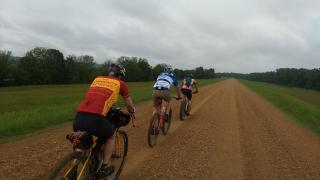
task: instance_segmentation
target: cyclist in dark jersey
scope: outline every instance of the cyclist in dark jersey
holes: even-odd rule
[[[183,94],[183,95],[187,97],[189,101],[190,106],[191,105],[192,95],[193,93],[198,93],[197,81],[194,78],[193,80],[193,76],[192,74],[188,74],[183,80],[182,84],[181,91]],[[193,92],[193,86],[196,89],[195,92]],[[189,115],[188,113],[187,111],[187,115]]]

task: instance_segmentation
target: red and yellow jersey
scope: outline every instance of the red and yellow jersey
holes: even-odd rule
[[[129,97],[128,88],[124,81],[111,77],[107,76],[100,76],[95,78],[90,87],[85,97],[82,101],[78,107],[77,111],[80,112],[85,112],[102,115],[105,116],[113,105],[117,102],[119,94],[123,96],[125,98]]]

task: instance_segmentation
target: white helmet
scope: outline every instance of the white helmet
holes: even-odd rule
[[[165,72],[170,73],[174,70],[173,69],[171,65],[166,65],[165,69],[164,70]]]

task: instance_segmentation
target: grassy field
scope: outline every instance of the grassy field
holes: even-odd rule
[[[318,91],[309,90],[298,88],[291,88],[283,86],[266,83],[257,82],[249,81],[242,80],[241,82],[254,91],[258,94],[264,97],[274,104],[277,107],[289,116],[305,127],[310,128],[314,133],[320,134],[320,92]]]
[[[10,87],[0,88],[0,142],[11,137],[28,133],[44,128],[56,125],[67,121],[71,121],[75,114],[75,110],[80,101],[84,97],[89,85],[87,84],[79,84],[75,85],[53,85],[31,86]],[[129,88],[134,102],[136,103],[152,99],[151,98],[152,87],[154,82],[141,82],[136,83],[128,83]],[[211,79],[207,80],[199,80],[199,86],[202,86],[219,81],[222,79]],[[122,104],[121,100],[118,105],[119,106],[123,105]]]

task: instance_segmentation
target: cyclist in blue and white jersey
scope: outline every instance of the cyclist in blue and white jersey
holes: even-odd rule
[[[164,120],[169,120],[169,112],[171,105],[170,100],[171,102],[171,98],[169,90],[170,90],[171,85],[174,85],[176,89],[177,93],[177,99],[181,99],[181,95],[180,91],[179,84],[176,77],[173,73],[173,68],[169,65],[167,65],[165,69],[157,78],[157,80],[153,88],[154,88],[153,92],[154,112],[160,112],[159,108],[161,107],[162,100],[166,101],[168,104],[167,113],[166,111]]]

